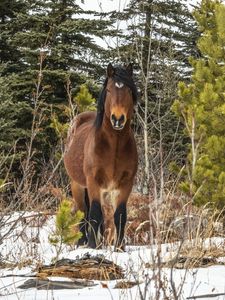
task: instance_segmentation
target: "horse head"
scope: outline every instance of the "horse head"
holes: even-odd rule
[[[133,69],[131,63],[126,67],[118,67],[120,66],[113,67],[111,63],[107,67],[107,77],[104,84],[103,89],[98,102],[97,119],[97,127],[100,127],[103,119],[104,114],[110,122],[113,129],[117,130],[121,130],[125,127],[126,123],[129,123],[133,115],[133,110],[135,102],[136,104],[137,92],[136,87],[133,81],[132,74],[133,76]]]

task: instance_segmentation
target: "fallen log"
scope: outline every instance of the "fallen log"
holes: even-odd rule
[[[18,286],[18,288],[23,289],[36,288],[39,290],[49,290],[68,289],[79,289],[96,285],[94,282],[88,281],[63,281],[44,279],[36,278],[34,279],[30,279],[24,282],[22,285]]]
[[[111,280],[120,279],[124,278],[124,273],[122,268],[111,261],[106,259],[103,255],[92,256],[88,253],[81,258],[75,260],[67,259],[62,259],[58,261],[53,264],[46,266],[42,266],[38,268],[37,273],[38,278],[45,278],[51,276],[57,276],[73,278],[78,278],[92,280]]]

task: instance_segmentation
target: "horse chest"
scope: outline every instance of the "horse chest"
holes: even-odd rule
[[[114,181],[118,181],[123,175],[123,173],[129,170],[131,166],[129,156],[128,156],[122,151],[119,150],[121,149],[116,149],[115,147],[111,147],[113,148],[109,149],[99,157],[99,164],[107,177],[108,177],[110,182],[114,180]]]
[[[92,145],[90,145],[89,150],[90,152],[89,157],[92,157],[89,167],[86,169],[88,174],[92,174],[97,185],[103,189],[107,189],[107,191],[115,190],[127,184],[128,181],[132,181],[136,168],[136,148],[131,137],[124,142],[123,138],[118,141],[118,139],[110,140],[106,135],[101,135],[100,139]],[[112,196],[116,193],[113,192],[109,192],[113,195]],[[91,152],[91,148],[95,150]],[[112,184],[114,185],[112,189]]]

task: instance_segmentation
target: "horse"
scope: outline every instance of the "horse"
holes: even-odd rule
[[[82,236],[77,245],[86,245],[91,248],[96,248],[100,247],[102,242],[97,239],[99,232],[103,235],[106,245],[114,245],[116,249],[124,249],[124,235],[127,218],[127,201],[132,189],[133,184],[137,169],[138,160],[136,144],[131,126],[131,120],[134,113],[134,106],[137,100],[137,90],[133,78],[133,69],[131,63],[125,67],[115,66],[114,68],[110,62],[107,67],[107,75],[97,103],[97,112],[85,112],[81,113],[75,117],[69,130],[67,140],[65,145],[64,162],[65,168],[71,181],[71,186],[72,196],[74,200],[74,209],[84,212],[85,216],[80,225],[80,229]]]

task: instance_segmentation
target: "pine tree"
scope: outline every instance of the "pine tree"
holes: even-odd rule
[[[17,13],[21,12],[25,12],[27,8],[25,1],[19,1],[13,0],[9,1],[5,0],[0,1],[0,58],[1,72],[1,76],[4,76],[5,74],[15,72],[21,63],[19,57],[20,59],[20,53],[9,41],[10,36],[11,36],[16,32],[12,29],[11,25],[16,19]]]
[[[72,213],[72,204],[70,200],[64,199],[61,203],[58,209],[56,216],[56,221],[55,223],[56,227],[54,235],[50,235],[49,237],[49,241],[59,249],[57,249],[58,255],[59,255],[62,249],[62,245],[65,244],[69,245],[73,244],[79,240],[82,236],[82,234],[79,230],[78,226],[84,216],[84,213],[78,210],[76,213]]]
[[[172,0],[168,1],[161,0],[151,1],[153,0],[143,1],[132,0],[129,5],[125,14],[120,16],[129,23],[128,30],[129,34],[125,34],[123,44],[115,54],[120,53],[121,59],[134,61],[136,64],[136,70],[140,95],[140,100],[138,109],[137,132],[145,138],[140,137],[142,143],[141,148],[146,150],[141,152],[139,156],[145,167],[145,175],[143,182],[153,182],[152,177],[150,180],[150,173],[155,176],[155,180],[158,190],[162,187],[160,181],[163,176],[167,177],[172,173],[167,169],[172,160],[181,165],[186,153],[185,144],[186,142],[180,125],[170,107],[177,95],[177,84],[179,80],[188,80],[191,67],[188,61],[190,55],[196,56],[198,52],[195,45],[195,39],[198,34],[196,25],[191,14],[186,5],[179,1]]]
[[[151,1],[153,0],[143,1],[131,0],[125,11],[121,13],[113,14],[114,18],[118,18],[127,22],[128,26],[127,30],[121,40],[120,55],[121,59],[132,60],[139,63],[138,58],[138,53],[142,55],[141,59],[142,59],[145,71],[149,62],[154,62],[155,64],[162,54],[169,59],[169,63],[173,59],[173,64],[176,68],[177,76],[183,79],[189,79],[190,71],[190,64],[188,60],[189,56],[197,57],[198,53],[196,45],[196,39],[198,35],[197,27],[190,10],[187,5],[187,1],[183,1],[171,0],[167,1],[161,0]],[[159,60],[157,66],[163,63]],[[114,56],[118,55],[118,48]],[[148,61],[149,52],[151,53]]]
[[[0,69],[3,83],[5,83],[4,96],[1,92],[1,105],[4,101],[6,108],[8,102],[8,114],[10,119],[11,115],[10,110],[21,108],[12,120],[8,119],[8,123],[5,123],[5,132],[9,133],[11,128],[17,132],[22,139],[20,146],[17,150],[22,156],[26,151],[26,144],[30,142],[32,123],[35,124],[35,133],[32,142],[32,147],[34,148],[35,160],[42,158],[47,161],[59,138],[51,126],[51,115],[56,115],[60,122],[65,123],[69,121],[64,109],[67,104],[68,95],[71,91],[87,81],[87,78],[101,76],[104,70],[100,62],[106,51],[96,44],[94,36],[100,37],[112,34],[109,28],[112,22],[99,18],[82,18],[80,14],[94,14],[94,12],[86,12],[81,9],[75,0],[43,1],[19,0],[11,1],[9,6],[5,0],[0,3],[4,9],[1,10],[0,38],[3,43],[0,46],[0,58],[1,64]],[[16,137],[10,134],[8,138],[15,141]],[[0,115],[5,113],[6,109],[1,106],[2,110]],[[4,153],[8,151],[9,147],[3,149]],[[10,105],[11,100],[14,104]],[[68,85],[70,90],[67,90]]]
[[[87,86],[84,84],[83,83],[80,87],[80,89],[76,96],[75,95],[74,99],[78,107],[78,111],[81,112],[88,110],[95,110],[95,106],[96,100],[90,93]]]
[[[31,109],[29,104],[23,99],[20,101],[14,97],[15,93],[11,88],[11,84],[15,79],[15,73],[23,64],[20,59],[20,53],[9,41],[9,37],[14,34],[14,30],[12,30],[11,25],[16,19],[17,12],[26,11],[26,4],[22,1],[10,1],[10,2],[3,0],[0,4],[0,87],[1,85],[0,94],[0,176],[4,181],[8,180],[10,169],[12,165],[18,165],[18,162],[24,154],[25,149],[22,150],[21,147],[29,136],[29,131],[27,127],[27,120],[29,120],[31,115]],[[20,151],[16,151],[16,148],[20,149]]]
[[[75,96],[74,95],[73,102],[74,104],[72,108],[67,106],[64,107],[65,114],[69,115],[67,116],[72,116],[76,113],[80,113],[89,110],[89,111],[96,110],[96,100],[89,91],[88,87],[86,84],[82,84],[81,86],[80,84],[79,90]],[[61,123],[59,120],[58,116],[54,113],[51,118],[51,122],[50,127],[53,128],[57,135],[62,141],[66,138],[69,126],[70,126],[70,122],[66,123]],[[70,110],[74,110],[75,107],[76,112]],[[94,86],[93,84],[92,87]]]
[[[187,174],[187,179],[181,185],[183,189],[192,197],[197,204],[204,204],[210,202],[221,208],[225,203],[225,174],[224,170],[225,158],[225,154],[224,150],[225,144],[225,127],[224,123],[225,105],[225,32],[225,5],[215,0],[203,0],[199,9],[195,11],[194,15],[199,25],[201,36],[198,42],[198,47],[201,53],[202,57],[197,59],[192,59],[193,72],[192,79],[190,84],[180,83],[179,88],[179,98],[174,104],[174,110],[182,117],[186,127],[186,133],[189,137],[191,141],[190,148],[190,153],[188,157]]]

